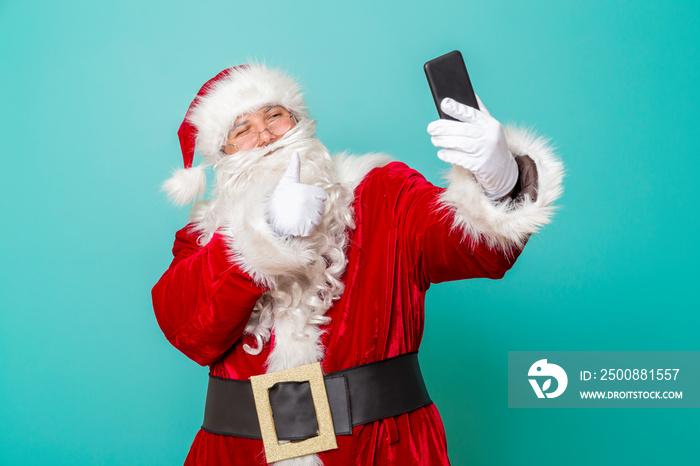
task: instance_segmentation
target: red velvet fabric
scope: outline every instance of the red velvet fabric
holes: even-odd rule
[[[322,338],[327,351],[321,367],[327,373],[419,350],[424,324],[424,296],[431,283],[478,277],[501,278],[512,265],[520,251],[510,254],[462,238],[462,232],[452,230],[453,213],[437,207],[437,199],[442,190],[426,181],[420,174],[401,163],[395,162],[369,173],[356,189],[354,207],[357,228],[350,232],[349,262],[343,279],[347,291],[327,312],[332,320]],[[159,324],[169,341],[186,355],[201,365],[209,365],[212,375],[241,379],[266,372],[264,366],[273,342],[267,344],[260,355],[252,356],[243,351],[242,342],[255,343],[251,337],[242,333],[254,304],[265,291],[227,259],[227,244],[218,234],[204,248],[197,247],[197,235],[187,226],[177,234],[173,251],[175,259],[153,290],[154,307]],[[339,449],[318,454],[326,465],[368,465],[449,464],[444,428],[435,404],[409,413],[355,428],[352,436],[337,436]],[[261,441],[210,434],[199,430],[186,460],[186,465],[266,465]]]

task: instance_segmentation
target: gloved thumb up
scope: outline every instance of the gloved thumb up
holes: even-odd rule
[[[285,173],[281,179],[286,182],[300,183],[300,172],[301,168],[300,163],[300,158],[298,152],[295,152],[291,155],[289,164]]]
[[[300,183],[300,158],[298,153],[294,152],[290,158],[289,166],[271,196],[268,212],[268,223],[279,236],[309,236],[320,223],[325,209],[326,194],[322,188],[315,186]]]

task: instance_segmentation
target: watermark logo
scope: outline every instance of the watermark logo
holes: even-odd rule
[[[533,364],[528,371],[528,377],[549,377],[544,382],[540,388],[537,379],[533,378],[528,379],[538,398],[555,398],[559,396],[565,391],[568,384],[568,378],[566,373],[559,365],[548,363],[546,359],[541,359]],[[552,392],[546,393],[551,387],[552,378],[556,379],[557,384],[556,389]]]

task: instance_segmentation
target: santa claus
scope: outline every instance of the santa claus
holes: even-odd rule
[[[482,106],[480,111],[446,98],[441,108],[458,121],[439,120],[427,126],[440,158],[453,165],[447,188],[436,187],[407,166],[384,155],[332,156],[317,138],[298,84],[281,72],[258,64],[226,69],[204,85],[190,107],[179,132],[185,166],[164,184],[175,202],[187,205],[205,192],[204,164],[212,165],[216,181],[210,200],[197,200],[192,207],[191,222],[176,234],[172,264],[152,290],[155,315],[168,341],[196,363],[211,367],[203,428],[197,433],[185,465],[301,464],[306,465],[449,464],[444,429],[437,409],[429,398],[416,358],[424,328],[424,296],[431,283],[478,277],[501,278],[512,265],[532,233],[549,222],[561,192],[562,166],[544,140],[516,127],[504,128]],[[195,147],[205,160],[203,165],[192,167]]]

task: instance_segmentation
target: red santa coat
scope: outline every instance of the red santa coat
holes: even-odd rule
[[[501,278],[514,263],[528,236],[551,215],[550,203],[560,194],[561,166],[546,148],[544,158],[534,155],[541,176],[538,202],[526,202],[523,214],[502,211],[485,220],[478,213],[489,202],[470,199],[460,206],[462,196],[476,196],[472,175],[456,166],[451,178],[452,186],[446,190],[432,185],[423,176],[401,163],[395,162],[371,171],[356,187],[353,208],[357,228],[349,232],[348,264],[342,279],[346,286],[344,294],[325,314],[332,319],[321,338],[326,351],[321,367],[327,373],[377,361],[418,350],[423,332],[425,294],[431,283],[470,278]],[[243,332],[256,302],[266,290],[229,259],[230,253],[226,238],[218,233],[203,247],[198,246],[198,233],[189,225],[177,233],[173,249],[174,259],[170,267],[153,289],[155,315],[167,339],[177,348],[197,363],[210,366],[211,375],[243,380],[266,372],[265,363],[274,344],[274,334],[258,356],[243,351],[243,344],[256,345],[254,339]],[[430,405],[409,413],[353,428],[353,436],[337,436],[338,449],[318,454],[325,465],[386,464],[449,464],[443,425],[436,406]],[[262,441],[214,434],[199,430],[186,461],[185,465],[265,465]],[[537,152],[538,147],[530,147],[530,153]],[[469,217],[468,210],[478,212]]]

